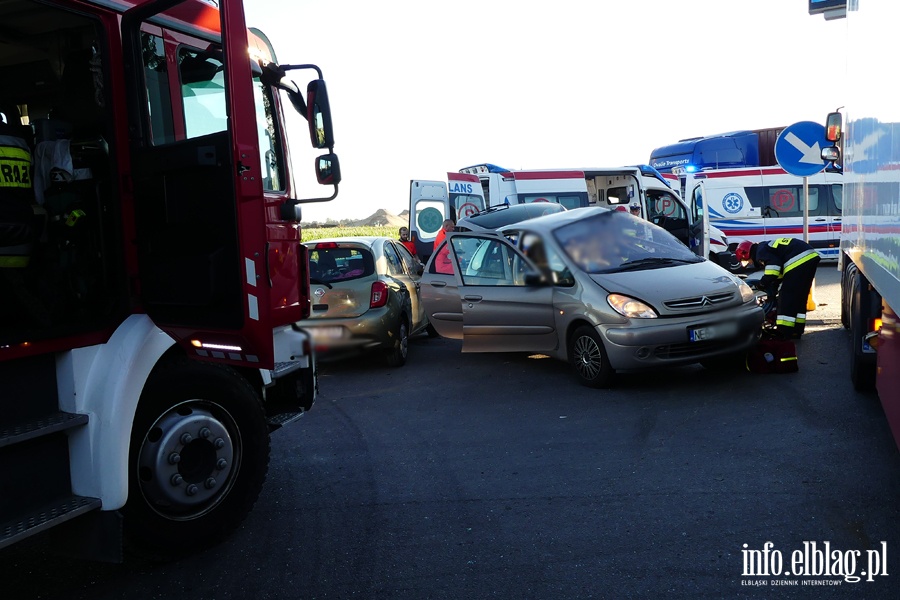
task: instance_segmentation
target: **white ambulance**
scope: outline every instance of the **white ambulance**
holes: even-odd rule
[[[589,202],[584,173],[579,170],[510,170],[487,163],[461,168],[460,173],[477,177],[482,187],[483,196],[488,206],[510,205],[534,202],[552,202],[560,204],[569,209],[588,206]]]
[[[701,171],[682,175],[692,211],[696,216],[699,207],[706,207],[710,224],[723,232],[732,248],[744,240],[759,242],[781,237],[803,238],[804,207],[807,203],[803,194],[803,178],[788,174],[779,167],[751,167],[745,168]],[[824,259],[837,259],[841,232],[842,186],[842,174],[835,172],[823,172],[809,177],[808,227],[809,241]]]
[[[740,267],[728,249],[725,236],[714,227],[703,227],[702,213],[690,209],[680,196],[656,170],[645,165],[639,166],[553,170],[531,170],[511,171],[486,163],[465,168],[459,173],[448,173],[448,182],[413,180],[410,185],[410,231],[422,259],[430,255],[435,237],[444,219],[449,218],[455,220],[473,214],[477,208],[538,202],[555,202],[569,209],[587,206],[601,206],[614,210],[628,210],[631,205],[639,205],[641,216],[669,231],[696,252],[733,271]]]

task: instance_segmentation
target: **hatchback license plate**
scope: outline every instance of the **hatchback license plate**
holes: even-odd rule
[[[324,327],[314,327],[308,328],[314,341],[342,339],[344,330],[343,327],[337,326],[326,326]]]
[[[737,324],[732,322],[724,323],[689,329],[690,342],[695,342],[726,338],[735,336],[738,332]]]

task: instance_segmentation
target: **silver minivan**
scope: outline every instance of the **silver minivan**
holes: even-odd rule
[[[698,256],[663,228],[627,213],[590,206],[508,225],[496,232],[453,232],[429,260],[421,281],[421,299],[433,328],[444,337],[463,340],[462,352],[519,352],[540,353],[571,362],[581,383],[593,387],[606,387],[612,382],[616,371],[714,361],[743,352],[757,340],[764,317],[753,291],[742,280],[711,261]]]

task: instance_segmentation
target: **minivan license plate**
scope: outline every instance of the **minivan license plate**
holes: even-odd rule
[[[738,333],[737,323],[729,322],[724,323],[689,329],[690,342],[706,341],[710,340],[726,338],[734,336]]]

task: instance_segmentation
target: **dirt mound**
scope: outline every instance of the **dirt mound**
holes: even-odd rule
[[[378,209],[375,213],[365,218],[353,222],[353,226],[384,226],[389,225],[397,228],[408,225],[408,217],[395,215],[384,209]]]

